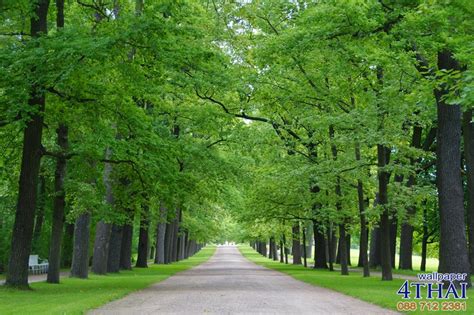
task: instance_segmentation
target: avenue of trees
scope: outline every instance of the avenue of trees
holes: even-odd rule
[[[156,263],[170,263],[193,255],[204,243],[231,240],[250,241],[260,253],[285,261],[290,250],[295,264],[314,264],[314,268],[330,268],[337,262],[343,275],[348,273],[349,264],[362,266],[366,277],[371,267],[381,266],[383,280],[392,280],[392,268],[424,270],[427,256],[439,257],[439,271],[470,273],[474,268],[474,73],[472,69],[474,58],[474,2],[467,0],[312,0],[227,1],[223,0],[1,0],[0,9],[0,271],[6,272],[6,286],[28,287],[28,257],[33,253],[49,260],[48,283],[59,283],[60,268],[70,268],[72,277],[86,278],[89,271],[100,274],[138,267],[146,267],[150,258]],[[358,242],[359,260],[350,262],[351,240]],[[422,266],[413,266],[413,253],[422,254]]]

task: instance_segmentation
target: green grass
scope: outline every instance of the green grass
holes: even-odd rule
[[[341,276],[339,272],[332,272],[325,270],[316,270],[309,268],[305,268],[302,266],[288,265],[263,257],[248,246],[244,245],[238,248],[245,257],[254,262],[265,267],[285,273],[296,279],[318,286],[328,288],[382,307],[394,310],[396,310],[396,303],[402,300],[396,293],[405,280],[400,279],[395,279],[392,281],[381,281],[379,276],[375,277],[363,278],[360,273],[352,273],[348,276]],[[473,314],[474,303],[470,303],[470,299],[474,299],[474,289],[468,290],[467,308],[467,312],[454,312],[440,311],[441,314]],[[423,314],[427,312],[421,312],[418,308],[418,310],[409,314]],[[432,300],[441,302],[446,300]],[[426,291],[422,291],[423,297]]]
[[[414,269],[413,271],[407,270],[402,270],[394,269],[394,273],[408,275],[412,275],[416,276],[417,273],[420,273],[419,269],[421,264],[421,256],[417,255],[412,255],[412,262]],[[426,272],[437,271],[439,262],[437,258],[426,258]],[[350,251],[351,257],[351,261],[354,266],[356,266],[358,261],[359,255],[359,249],[351,249]],[[395,261],[395,267],[398,268],[399,260],[399,256],[400,255],[396,254]]]
[[[212,255],[216,248],[210,246],[203,249],[193,257],[170,265],[151,265],[147,268],[136,268],[131,271],[123,271],[117,274],[111,274],[104,276],[91,275],[87,280],[68,278],[62,279],[61,284],[49,284],[42,282],[31,284],[32,290],[21,291],[0,287],[0,314],[4,315],[9,314],[81,314],[88,310],[96,308],[109,302],[123,297],[132,292],[145,288],[154,283],[159,282],[175,274],[207,261]]]

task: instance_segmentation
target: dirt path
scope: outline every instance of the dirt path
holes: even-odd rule
[[[194,268],[171,277],[144,290],[131,294],[124,298],[110,303],[89,313],[92,314],[300,314],[396,314],[390,311],[339,293],[307,284],[296,280],[286,275],[257,265],[244,258],[235,246],[223,246],[218,248],[215,255],[207,262]]]

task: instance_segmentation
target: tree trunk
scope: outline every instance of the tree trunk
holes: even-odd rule
[[[92,271],[97,274],[107,274],[109,244],[112,226],[110,223],[106,223],[104,220],[100,220],[96,226],[96,232],[94,244],[92,267]],[[103,183],[104,181],[105,191],[106,192],[105,199],[106,203],[111,206],[114,204],[114,199],[113,195],[111,174],[112,172],[112,165],[109,163],[105,163],[104,168]],[[110,148],[107,148],[105,155],[106,159],[110,158],[112,152]]]
[[[273,243],[270,237],[269,241],[269,245],[268,258],[272,259],[273,247]]]
[[[266,257],[267,255],[267,247],[266,242],[259,241],[259,244],[261,252],[260,251],[261,255],[262,255]]]
[[[282,240],[284,245],[283,250],[285,258],[285,264],[288,264],[288,255],[289,251],[287,247],[286,241],[286,237],[284,233],[283,232]]]
[[[444,97],[449,94],[449,87],[444,84],[434,91],[437,104],[438,129],[437,138],[437,179],[440,219],[439,269],[443,273],[468,273],[466,281],[470,285],[470,269],[465,231],[464,210],[464,194],[461,175],[461,109],[459,105],[446,104]],[[438,66],[440,70],[461,70],[450,51],[445,50],[438,53]]]
[[[471,269],[471,274],[474,274],[474,123],[472,122],[473,116],[473,110],[469,108],[463,115],[463,126],[464,150],[467,178],[467,207],[468,227],[469,249],[469,258]]]
[[[90,213],[83,213],[76,219],[74,233],[74,239],[73,254],[71,270],[71,277],[84,278],[88,278],[89,260],[89,249],[90,227]]]
[[[390,246],[391,260],[391,264],[392,268],[395,268],[395,264],[396,246],[397,235],[398,225],[398,221],[397,219],[394,215],[393,217],[389,219],[390,225]]]
[[[357,183],[358,205],[359,210],[360,230],[359,256],[358,266],[363,268],[363,277],[369,277],[370,275],[368,256],[368,236],[367,221],[365,213],[365,204],[363,184],[362,180],[358,179]],[[361,161],[360,144],[356,142],[355,149],[355,157],[357,161]]]
[[[429,236],[428,232],[427,211],[426,207],[424,207],[423,210],[423,226],[422,245],[421,260],[420,271],[426,271],[426,267],[427,249],[428,238]]]
[[[173,222],[173,233],[172,252],[171,262],[176,262],[177,260],[178,244],[179,232],[179,223],[181,210],[178,207],[176,210],[176,214],[175,218]]]
[[[189,257],[188,254],[189,235],[189,232],[187,231],[185,231],[184,244],[184,249],[183,247],[184,255],[184,259],[187,259]]]
[[[370,251],[370,255],[369,266],[372,268],[376,268],[381,265],[381,244],[380,229],[379,227],[375,227],[374,229],[373,227],[371,234]]]
[[[293,260],[293,264],[300,264],[302,263],[301,258],[301,254],[300,233],[300,228],[299,223],[297,223],[293,225],[292,230],[292,241],[293,239],[292,248]]]
[[[319,224],[316,220],[312,220],[313,226],[314,246],[315,244],[314,253],[314,267],[315,269],[319,268],[326,269],[328,268],[327,263],[326,249],[324,232],[321,231]]]
[[[124,224],[122,228],[122,236],[120,248],[120,269],[125,270],[131,270],[132,268],[132,248],[133,230],[133,226],[131,222]]]
[[[272,237],[273,247],[272,254],[272,258],[274,261],[278,261],[277,246],[277,242],[276,244],[275,239],[276,238]]]
[[[120,268],[121,250],[122,241],[123,237],[123,226],[118,225],[113,223],[111,230],[111,234],[109,242],[109,248],[107,264],[107,272],[115,273],[119,272]]]
[[[186,255],[186,246],[188,234],[186,230],[183,229],[182,233],[180,249],[180,260],[183,260],[187,258]]]
[[[307,258],[312,258],[313,239],[313,224],[310,220],[306,226],[306,250]]]
[[[6,285],[12,287],[28,287],[28,265],[32,242],[34,220],[35,216],[37,193],[37,186],[41,155],[41,142],[43,127],[43,115],[45,104],[45,98],[44,89],[36,84],[32,84],[30,92],[30,96],[28,102],[29,107],[33,113],[27,122],[23,132],[23,144],[19,183],[18,199],[12,236],[11,247],[8,270],[6,277]],[[47,19],[49,4],[49,0],[40,0],[35,3],[31,23],[30,36],[36,38],[47,33]],[[41,78],[43,73],[36,73],[36,68],[32,68],[32,72],[35,77]]]
[[[412,270],[413,242],[413,236],[414,228],[412,224],[416,213],[416,208],[413,206],[408,206],[407,209],[407,213],[406,217],[402,222],[401,226],[400,241],[400,250],[399,265],[399,269]],[[411,146],[415,148],[421,148],[422,127],[418,126],[413,127],[413,132]],[[410,188],[415,185],[416,179],[414,175],[410,175],[407,182],[407,188]],[[415,161],[414,159],[411,159],[411,164],[414,165]]]
[[[194,240],[190,240],[189,251],[189,255],[188,255],[189,257],[194,255],[196,251],[196,242]]]
[[[340,264],[341,262],[341,250],[343,247],[341,244],[341,243],[343,240],[340,236],[338,240],[338,241],[336,257],[335,262],[336,264]],[[345,249],[345,246],[344,247]]]
[[[346,233],[346,242],[347,262],[348,266],[351,266],[351,235]]]
[[[388,148],[382,145],[377,145],[378,167],[378,204],[382,206],[382,212],[380,220],[380,237],[381,241],[380,245],[382,273],[382,280],[386,281],[388,280],[392,280],[392,268],[391,249],[390,234],[391,226],[389,216],[389,210],[387,206],[388,200],[388,187],[390,174],[386,170],[382,169],[389,163],[390,151]]]
[[[42,228],[44,220],[44,212],[46,197],[46,187],[45,176],[41,175],[39,178],[38,189],[37,205],[36,216],[33,235],[32,252],[34,255],[40,248],[39,244]]]
[[[303,253],[304,267],[307,267],[307,254],[306,249],[307,251],[306,244],[306,228],[303,224],[302,229],[302,237],[303,243],[302,245]]]
[[[349,275],[348,268],[347,245],[346,236],[345,225],[340,223],[339,227],[340,243],[339,242],[340,250],[340,257],[341,271],[341,275]]]
[[[403,222],[401,228],[400,246],[399,269],[412,270],[413,241],[413,235],[414,229],[412,225],[408,222]],[[411,218],[415,214],[414,207],[410,207],[406,210]]]
[[[280,263],[284,263],[284,253],[285,249],[284,245],[283,240],[280,240]]]
[[[335,256],[336,252],[335,252],[337,244],[337,239],[334,234],[333,232],[332,223],[330,223],[328,228],[327,229],[327,233],[326,244],[328,261],[329,265],[329,269],[330,271],[334,271],[334,267],[333,265],[335,260]]]
[[[165,264],[169,264],[171,262],[171,258],[172,231],[173,233],[172,223],[168,223],[166,224],[165,233],[165,238],[164,243],[165,247],[164,248],[165,253],[164,258],[164,262]],[[192,250],[190,247],[190,256],[192,251]]]
[[[101,220],[97,223],[96,228],[95,238],[94,245],[92,267],[92,271],[96,274],[102,275],[107,273],[109,247],[109,245],[112,225]]]
[[[63,242],[61,260],[61,264],[62,268],[70,268],[72,263],[73,242],[74,234],[74,224],[70,223],[66,223]]]
[[[156,246],[157,247],[155,261],[156,264],[164,264],[165,262],[165,238],[166,228],[167,210],[163,203],[161,203],[160,206],[160,216],[159,221],[157,225]]]
[[[59,157],[56,159],[54,200],[53,207],[53,215],[50,247],[49,260],[49,264],[47,278],[47,283],[59,283],[61,262],[61,245],[63,233],[65,210],[65,198],[64,183],[66,174],[67,160],[63,157]],[[56,131],[57,135],[57,143],[63,153],[66,153],[68,149],[68,128],[65,124],[60,124]]]
[[[157,238],[156,243],[157,241],[157,247],[155,259],[155,264],[164,264],[165,262],[165,240],[166,226],[167,226],[165,222],[159,222],[157,226]]]
[[[144,268],[148,267],[147,261],[148,253],[148,228],[149,224],[148,215],[148,206],[144,206],[142,216],[140,222],[139,240],[138,249],[138,255],[136,265],[136,267]]]
[[[177,235],[178,233],[177,250],[177,259],[175,260],[179,261],[183,259],[183,244],[184,232],[182,226],[182,210],[180,207],[179,211],[178,230]]]

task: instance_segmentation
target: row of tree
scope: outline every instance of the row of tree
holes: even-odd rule
[[[133,225],[144,235],[150,235],[149,226],[181,221],[181,228],[172,227],[175,256],[180,254],[187,239],[203,243],[224,237],[263,241],[271,240],[270,251],[306,240],[311,225],[316,268],[331,268],[338,243],[342,274],[348,273],[348,234],[359,241],[360,263],[368,276],[369,264],[382,266],[382,280],[391,280],[398,246],[400,268],[411,269],[414,250],[423,254],[439,250],[439,272],[470,272],[474,264],[474,144],[472,114],[474,99],[472,63],[473,2],[468,0],[441,0],[299,1],[279,0],[255,1],[71,1],[50,6],[50,0],[26,1],[1,1],[0,140],[4,154],[1,160],[0,212],[0,243],[10,254],[7,283],[22,286],[27,284],[27,264],[34,235],[47,250],[52,265],[58,266],[64,218],[68,234],[91,221],[95,232],[93,256],[108,255],[102,240],[112,234],[110,247],[117,248],[121,226],[123,240]],[[52,228],[51,241],[44,241],[44,233],[35,234],[41,224]],[[167,238],[160,227],[156,237]],[[137,248],[146,248],[139,240]]]
[[[72,277],[87,278],[90,266],[93,273],[100,274],[132,268],[132,261],[136,255],[136,267],[146,267],[149,257],[157,263],[169,263],[184,259],[198,251],[203,244],[219,237],[226,214],[220,202],[228,192],[213,193],[223,181],[232,181],[237,171],[217,148],[224,134],[229,133],[218,117],[209,122],[209,110],[197,111],[193,104],[195,99],[194,86],[206,68],[209,58],[220,52],[219,48],[211,45],[212,28],[210,11],[197,2],[153,1],[145,4],[143,0],[131,1],[74,1],[26,0],[22,1],[0,1],[0,46],[0,142],[4,153],[0,159],[0,259],[0,270],[6,270],[6,285],[21,288],[28,287],[28,264],[31,253],[49,260],[48,283],[59,283],[61,267],[70,267]]]
[[[330,268],[337,237],[341,248],[341,273],[348,273],[347,234],[356,235],[360,243],[360,263],[369,276],[369,264],[382,266],[382,280],[391,280],[398,247],[400,255],[399,268],[412,270],[414,249],[425,257],[428,251],[439,250],[439,272],[471,273],[474,263],[474,201],[473,129],[472,112],[473,97],[472,64],[472,1],[404,1],[369,1],[261,1],[224,6],[220,11],[230,34],[224,45],[234,59],[234,70],[219,75],[219,82],[211,82],[197,94],[201,99],[231,116],[245,120],[253,135],[244,154],[253,159],[249,165],[250,180],[244,185],[247,205],[234,213],[245,229],[239,237],[251,240],[284,242],[288,247],[293,238],[297,249],[301,238],[300,222],[311,222],[314,232],[315,268]]]

